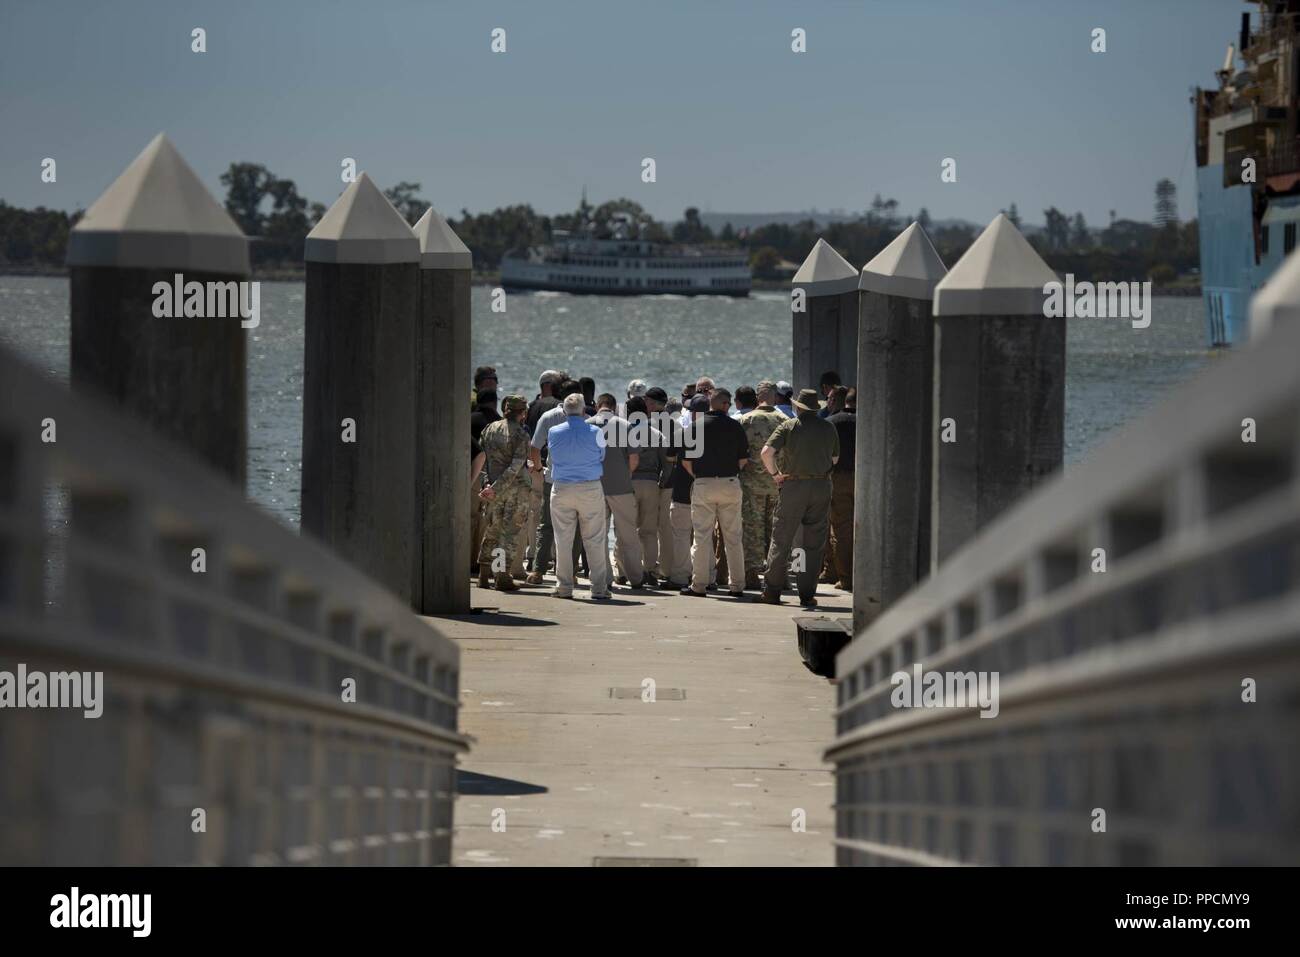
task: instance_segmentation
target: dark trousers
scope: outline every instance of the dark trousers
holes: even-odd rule
[[[814,479],[787,479],[779,488],[777,505],[773,521],[772,540],[768,556],[764,585],[767,592],[777,594],[786,586],[787,570],[792,544],[797,531],[803,530],[804,563],[798,577],[798,590],[801,600],[814,597],[828,536],[828,519],[832,490],[830,478]]]
[[[551,497],[552,483],[544,482],[543,503],[538,529],[537,547],[529,570],[545,574],[551,561],[554,548],[554,528],[551,512]],[[576,568],[581,556],[584,573],[587,569],[585,551],[582,547],[580,536],[575,534],[573,548],[574,567]]]
[[[847,586],[852,584],[854,485],[854,474],[849,471],[833,471],[832,476],[832,494],[829,512],[830,544],[828,550],[831,560],[831,571],[837,575],[839,581]]]
[[[543,501],[537,533],[537,543],[531,566],[530,571],[544,574],[547,570],[552,557],[554,546],[554,528],[551,513],[550,501],[551,497],[552,483],[544,482]]]

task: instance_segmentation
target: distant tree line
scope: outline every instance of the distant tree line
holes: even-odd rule
[[[897,201],[877,195],[859,218],[820,225],[811,219],[791,224],[776,223],[737,232],[729,223],[716,233],[701,221],[699,208],[686,208],[681,221],[666,227],[631,199],[619,198],[594,207],[584,200],[571,214],[540,215],[529,205],[512,205],[476,215],[462,209],[460,219],[448,218],[452,227],[473,253],[476,270],[495,272],[505,254],[552,241],[561,232],[588,232],[603,238],[619,235],[653,241],[720,244],[747,250],[755,277],[766,280],[782,276],[782,263],[800,263],[821,237],[854,265],[866,263],[914,219],[926,229],[944,262],[951,265],[965,252],[977,234],[971,225],[933,223],[925,207],[912,216],[901,215]],[[1091,230],[1080,212],[1070,216],[1055,207],[1044,210],[1044,226],[1027,237],[1054,270],[1093,280],[1152,279],[1163,285],[1198,266],[1197,221],[1178,223],[1172,183],[1163,179],[1156,189],[1156,223],[1113,218],[1106,229]],[[221,177],[227,211],[250,239],[253,265],[257,269],[298,268],[302,262],[305,236],[326,212],[325,205],[302,196],[292,180],[280,178],[259,163],[232,163]],[[0,265],[62,267],[69,231],[82,214],[43,209],[22,210],[0,202]],[[417,182],[402,181],[384,192],[400,213],[412,224],[430,207]],[[1005,212],[1020,227],[1020,216],[1014,203]]]
[[[63,267],[69,231],[80,217],[80,212],[73,214],[41,207],[31,210],[19,209],[0,200],[0,264],[30,267]]]

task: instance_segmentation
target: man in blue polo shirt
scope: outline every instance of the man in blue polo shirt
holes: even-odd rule
[[[599,426],[586,422],[584,397],[579,393],[566,396],[562,405],[566,420],[548,431],[547,440],[552,485],[550,503],[555,536],[557,587],[552,595],[571,599],[574,586],[573,542],[576,528],[580,531],[587,556],[591,597],[597,601],[610,598],[607,574],[606,504],[602,486],[603,464],[606,451]]]

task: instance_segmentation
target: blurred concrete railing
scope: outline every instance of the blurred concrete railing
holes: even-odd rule
[[[467,747],[457,730],[459,649],[400,601],[315,542],[299,536],[245,502],[232,484],[138,424],[50,383],[0,349],[0,670],[103,672],[102,716],[88,719],[79,708],[0,708],[0,864],[449,864],[456,754]]]
[[[857,636],[838,658],[837,736],[826,756],[836,764],[838,864],[1282,864],[1300,859],[1300,450],[1300,323],[1284,324],[1186,385],[1099,451],[1020,501]],[[919,663],[924,672],[998,674],[998,714],[984,719],[975,708],[894,708],[891,675]]]

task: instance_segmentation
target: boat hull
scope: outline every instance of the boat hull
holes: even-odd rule
[[[648,287],[626,288],[622,287],[596,288],[585,287],[578,284],[568,285],[549,282],[533,282],[517,279],[507,279],[503,277],[500,286],[508,291],[553,291],[579,295],[620,296],[624,297],[654,295],[707,296],[724,296],[734,298],[747,298],[750,292],[748,288],[739,289],[731,288],[658,288]]]

